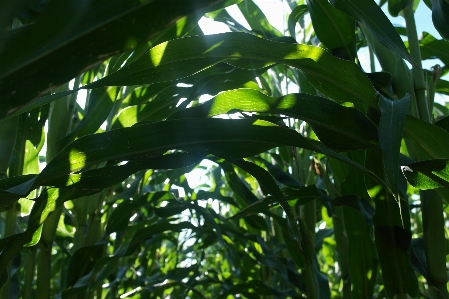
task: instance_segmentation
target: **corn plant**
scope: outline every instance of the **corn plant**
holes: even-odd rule
[[[449,195],[449,106],[443,101],[449,93],[449,83],[445,78],[449,61],[449,2],[445,0],[380,0],[289,0],[277,2],[286,6],[275,13],[285,20],[284,29],[273,27],[256,0],[138,0],[88,1],[0,1],[0,246],[0,298],[311,298],[315,299],[338,298],[449,298],[447,287],[447,222]],[[416,30],[415,11],[419,4],[432,11],[432,23],[442,38]],[[225,25],[229,32],[207,35],[199,27],[200,18]],[[403,17],[405,27],[393,26],[386,14]],[[428,69],[421,65],[424,60],[438,58],[442,63]],[[360,57],[365,50],[372,63],[363,66]],[[241,12],[240,19],[228,8]]]

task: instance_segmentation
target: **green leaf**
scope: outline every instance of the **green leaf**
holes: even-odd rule
[[[239,176],[234,169],[231,163],[222,159],[216,159],[212,161],[214,161],[220,165],[224,173],[228,186],[232,189],[234,193],[234,197],[241,207],[245,207],[254,203],[258,201],[258,199],[251,190],[249,186],[244,179]]]
[[[94,267],[97,261],[102,257],[105,245],[106,244],[98,244],[96,245],[83,247],[77,250],[71,257],[67,273],[67,286],[71,287],[82,277],[88,274]],[[80,261],[84,261],[81,264]]]
[[[437,81],[436,88],[436,92],[447,95],[449,95],[449,81],[443,80],[441,79]]]
[[[330,100],[324,98],[303,93],[299,94],[291,94],[278,98],[270,97],[258,91],[250,89],[237,89],[220,93],[211,100],[200,106],[180,111],[171,115],[169,119],[181,118],[204,117],[208,117],[235,111],[260,112],[273,113],[285,115],[297,118],[305,121],[310,124],[321,141],[326,145],[336,150],[348,150],[366,148],[379,148],[377,130],[373,123],[368,119],[359,111],[353,108],[344,107]]]
[[[396,17],[397,17],[402,10],[409,4],[409,1],[407,0],[388,0],[388,10],[391,16]]]
[[[263,190],[272,195],[279,203],[283,209],[289,221],[290,227],[298,243],[300,249],[302,240],[300,229],[298,224],[295,218],[292,210],[279,187],[276,183],[271,175],[266,171],[262,168],[250,162],[244,161],[245,160],[230,159],[229,161],[246,171],[258,180],[259,184]]]
[[[29,102],[34,98],[47,92],[50,88],[68,81],[86,69],[99,64],[108,58],[118,53],[135,47],[158,35],[169,27],[174,27],[178,25],[175,21],[185,16],[195,14],[199,16],[205,12],[233,4],[240,1],[208,0],[192,1],[172,0],[169,7],[165,1],[159,0],[155,1],[121,0],[113,3],[97,2],[89,6],[79,5],[69,1],[49,2],[39,19],[33,26],[25,26],[17,30],[5,31],[3,45],[0,51],[0,95],[2,96],[0,104],[0,118]],[[175,35],[168,38],[180,37]]]
[[[375,243],[379,260],[386,292],[389,297],[403,297],[407,294],[412,297],[416,297],[419,290],[417,278],[411,266],[409,252],[411,237],[410,229],[411,225],[410,218],[410,208],[407,201],[403,199],[406,195],[406,182],[401,176],[399,182],[401,197],[399,200],[395,198],[376,182],[365,177],[366,189],[371,190],[370,194],[374,201],[376,208],[376,212],[373,218],[375,238]],[[383,157],[377,152],[371,150],[367,150],[365,165],[378,175],[381,175],[385,173],[383,161]]]
[[[68,176],[60,177],[47,182],[47,184],[56,187],[87,190],[92,189],[100,189],[109,187],[120,183],[130,176],[138,171],[146,169],[173,169],[185,167],[193,165],[199,162],[205,157],[205,153],[197,153],[176,153],[163,155],[153,158],[146,158],[129,160],[125,165],[115,166],[107,166],[102,168],[85,171],[79,174],[71,174]]]
[[[3,122],[0,127],[0,156],[3,157],[0,163],[0,178],[6,177],[7,172],[10,161],[13,151],[17,133],[18,129],[18,117],[16,117]]]
[[[374,286],[377,270],[376,251],[373,243],[370,237],[370,227],[366,224],[365,220],[361,214],[353,209],[345,206],[343,209],[345,227],[349,242],[348,253],[349,270],[351,277],[351,288],[352,298],[371,298],[374,290]]]
[[[284,196],[290,205],[294,204],[290,202],[296,201],[295,205],[303,205],[315,199],[320,198],[320,195],[315,185],[310,185],[312,186],[307,186],[300,189],[282,189]],[[237,219],[249,216],[249,215],[266,212],[272,205],[278,201],[272,196],[267,196],[262,199],[240,210],[229,219],[237,218]]]
[[[314,30],[320,41],[328,48],[332,50],[342,49],[343,53],[342,58],[346,58],[347,60],[354,61],[356,54],[355,20],[335,8],[326,0],[312,0],[307,2],[308,9],[311,17]]]
[[[2,272],[7,266],[13,257],[24,247],[34,242],[36,237],[35,233],[41,226],[47,218],[55,209],[66,201],[95,193],[99,191],[83,190],[66,190],[53,188],[47,193],[46,188],[36,201],[33,207],[29,218],[27,230],[25,232],[13,235],[9,237],[0,239],[0,272]]]
[[[135,233],[132,239],[127,248],[127,254],[131,253],[136,250],[138,245],[145,240],[152,237],[157,234],[165,231],[180,232],[183,230],[188,229],[194,230],[197,228],[189,222],[171,223],[164,221],[165,222],[160,222],[152,225],[148,227],[141,228],[140,230]]]
[[[354,63],[343,61],[334,57],[322,49],[312,46],[273,42],[243,33],[225,33],[215,35],[183,38],[163,43],[151,49],[149,53],[135,62],[108,76],[87,86],[91,88],[109,85],[136,85],[144,77],[153,78],[153,73],[166,66],[169,71],[169,65],[176,65],[176,72],[182,74],[178,78],[183,74],[184,64],[192,68],[200,62],[208,62],[197,68],[197,72],[219,58],[250,59],[267,63],[282,63],[300,69],[316,88],[325,94],[339,101],[350,101],[374,104],[374,90],[366,77]],[[245,63],[243,66],[239,60],[233,60],[232,64],[239,66],[248,67]],[[176,51],[180,48],[186,49],[183,51]],[[337,69],[340,75],[337,77]]]
[[[313,144],[306,138],[292,130],[274,125],[266,121],[249,119],[232,120],[218,119],[189,119],[187,120],[175,120],[160,122],[140,124],[130,128],[119,129],[104,133],[84,136],[73,142],[57,154],[38,176],[31,179],[9,189],[9,193],[13,192],[18,195],[11,195],[13,200],[25,195],[38,186],[46,185],[53,180],[70,182],[70,174],[90,167],[96,164],[108,161],[126,161],[141,158],[158,156],[169,150],[177,149],[196,152],[204,151],[221,156],[222,155],[235,158],[239,158],[251,156],[277,146],[288,145],[320,152],[349,164],[361,170],[382,184],[386,185],[380,178],[372,174],[369,170],[349,159],[329,149]],[[174,132],[168,135],[167,132]]]
[[[308,11],[308,9],[307,5],[303,4],[301,5],[299,5],[294,8],[289,16],[288,21],[288,26],[289,32],[291,37],[296,37],[295,27],[300,18],[304,16]]]
[[[449,3],[445,0],[431,0],[432,4],[432,17],[433,23],[435,27],[440,34],[445,40],[449,40]]]
[[[284,171],[279,167],[275,165],[264,159],[257,157],[255,157],[251,159],[252,161],[260,163],[265,166],[271,175],[280,183],[292,188],[301,188],[302,184],[295,178],[290,174],[289,173]]]
[[[432,160],[429,160],[412,163],[401,167],[404,175],[407,179],[410,184],[415,187],[422,190],[433,189],[443,186],[449,189],[449,168],[448,159],[436,159]]]
[[[283,36],[281,32],[280,32],[269,23],[266,17],[260,8],[254,2],[250,0],[250,1],[239,2],[238,6],[243,15],[250,26],[253,32],[261,35],[265,38],[270,38]]]
[[[423,38],[419,41],[420,45],[421,55],[423,60],[429,59],[433,59],[437,58],[441,60],[445,65],[449,65],[449,42],[445,40],[438,40],[430,34],[426,32],[423,32]]]
[[[421,159],[442,158],[449,158],[449,133],[443,129],[435,125],[428,123],[417,118],[409,115],[407,115],[405,122],[404,133],[404,137],[410,138],[418,144],[425,152],[425,156],[419,158]]]
[[[77,138],[81,137],[88,134],[92,134],[96,132],[107,118],[114,104],[118,90],[114,87],[110,87],[108,88],[100,88],[92,90],[89,95],[88,105],[86,108],[86,112],[82,119],[72,131],[69,135],[58,141],[57,148],[61,149],[69,143]]]
[[[415,66],[419,67],[417,63],[413,60],[405,47],[403,42],[388,18],[385,15],[381,9],[374,0],[330,0],[331,4],[336,8],[342,11],[361,23],[370,31],[374,38],[380,42],[384,46],[397,54]]]
[[[338,197],[332,200],[332,204],[338,206],[342,206],[342,205],[350,207],[360,212],[363,217],[364,218],[367,225],[373,225],[372,219],[375,213],[375,210],[366,199],[361,198],[355,195],[343,195],[345,196]]]
[[[392,189],[392,190],[397,198],[398,195],[399,154],[400,150],[405,118],[407,114],[411,96],[407,95],[400,100],[392,101],[380,95],[379,100],[379,107],[381,111],[381,116],[378,131],[379,129],[379,141],[382,148],[382,154],[386,175]]]
[[[369,80],[356,64],[336,58],[321,48],[302,44],[281,43],[263,39],[248,34],[235,32],[214,35],[190,37],[169,41],[152,48],[148,53],[137,60],[114,73],[90,84],[84,86],[81,88],[96,88],[110,86],[135,85],[168,81],[179,79],[193,74],[209,67],[224,59],[228,59],[228,63],[243,68],[258,68],[277,63],[281,63],[298,69],[302,72],[312,85],[325,95],[337,101],[360,103],[376,106],[377,102],[374,89]],[[41,105],[57,99],[59,95],[55,94],[39,100]],[[30,107],[24,107],[11,116],[28,111]],[[66,95],[70,92],[65,92],[60,95]],[[182,47],[183,51],[177,51]]]
[[[410,252],[410,258],[411,264],[415,271],[417,272],[427,279],[429,279],[429,272],[426,258],[425,249],[424,239],[422,238],[413,238],[411,244],[412,244]]]

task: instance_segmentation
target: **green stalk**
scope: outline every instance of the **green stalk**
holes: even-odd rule
[[[103,192],[89,196],[87,211],[89,219],[88,230],[86,234],[85,243],[84,241],[85,246],[89,246],[93,245],[100,239],[102,235],[101,214],[99,211],[101,209],[101,205],[103,197]]]
[[[6,212],[5,219],[5,227],[4,236],[6,237],[11,236],[15,234],[16,218],[16,202],[14,202]],[[9,278],[1,290],[2,291],[1,298],[5,298],[5,299],[9,298],[10,280],[11,267],[11,263],[8,264],[7,270],[9,274]]]
[[[306,284],[306,290],[307,298],[316,299],[320,298],[320,296],[317,279],[316,278],[314,265],[313,261],[315,252],[314,250],[315,236],[316,212],[316,204],[315,200],[311,200],[313,201],[301,206],[300,210],[301,228],[304,236],[303,247],[306,259],[305,260],[305,266],[302,273],[305,278]],[[314,181],[314,173],[311,166],[309,172],[306,183],[306,186],[313,185]]]
[[[51,294],[51,280],[52,282],[51,269],[52,266],[51,259],[52,246],[55,238],[56,231],[59,221],[60,216],[62,211],[62,207],[59,207],[51,214],[44,223],[42,231],[41,239],[39,242],[39,250],[37,268],[37,282],[36,299],[49,299]],[[51,104],[50,113],[48,122],[47,149],[46,158],[47,164],[57,154],[55,145],[56,145],[57,140],[67,135],[70,129],[73,109],[76,97],[71,97],[63,98]],[[68,84],[65,84],[55,91],[62,91],[68,89]]]
[[[50,298],[51,290],[51,282],[52,278],[51,271],[51,255],[52,247],[55,236],[56,229],[58,224],[60,215],[63,207],[59,207],[48,217],[44,224],[42,232],[41,239],[38,244],[39,248],[37,268],[37,280],[36,284],[37,286],[36,295],[35,299],[46,299]]]
[[[427,95],[428,99],[427,99],[429,107],[429,111],[433,111],[434,101],[436,90],[436,85],[440,78],[442,73],[442,69],[438,64],[434,66],[430,83],[428,87]],[[433,121],[433,117],[431,117],[431,121]]]
[[[35,274],[36,254],[36,250],[37,250],[36,246],[34,246],[28,249],[28,257],[26,265],[25,272],[23,291],[23,299],[32,299],[33,282]]]
[[[18,121],[19,117],[15,117],[4,121],[0,124],[0,157],[3,157],[0,160],[0,179],[6,178],[7,171],[9,166],[12,153],[16,142],[16,138],[18,129]]]
[[[334,206],[333,209],[334,209],[333,222],[335,239],[337,244],[337,255],[338,265],[340,266],[341,278],[343,282],[342,297],[344,299],[351,299],[351,279],[349,271],[348,254],[348,240],[346,230],[345,230],[343,209],[342,207]]]
[[[23,169],[26,137],[23,133],[26,119],[22,114],[14,121],[8,124],[9,128],[5,127],[6,132],[16,133],[10,136],[5,136],[7,139],[2,142],[3,149],[1,150],[9,152],[9,158],[7,160],[9,168],[9,175],[10,177],[22,175]],[[15,234],[17,211],[17,205],[15,201],[5,213],[5,227],[4,236],[7,237]],[[8,280],[3,287],[1,291],[1,298],[9,298],[10,281]],[[11,269],[11,264],[10,262],[6,270],[10,273]],[[16,128],[12,128],[15,122]],[[18,135],[21,138],[17,138]]]
[[[447,280],[446,263],[446,243],[444,227],[445,227],[442,200],[436,191],[432,190],[420,191],[420,197],[422,206],[423,232],[426,256],[429,274],[428,281],[430,285],[430,291],[432,298],[442,298],[447,299],[449,296],[446,285]],[[426,87],[422,70],[415,67],[412,68],[418,111],[418,115],[423,121],[432,122],[430,111],[434,108],[427,101],[425,92]],[[409,44],[410,53],[412,57],[419,66],[421,66],[421,57],[415,22],[414,14],[412,2],[403,9],[403,15],[405,19]]]
[[[75,227],[75,231],[72,250],[71,248],[72,253],[75,253],[75,251],[84,246],[84,242],[85,236],[87,229],[87,212],[88,202],[90,197],[89,196],[83,197],[77,199],[73,202],[74,206],[73,208]]]
[[[420,191],[420,193],[422,208],[423,232],[426,257],[429,275],[428,280],[430,286],[429,290],[432,298],[437,299],[448,299],[449,297],[446,285],[447,281],[446,258],[446,253],[445,226],[443,214],[443,206],[442,199],[435,190]]]
[[[373,74],[375,71],[375,65],[374,52],[372,48],[370,47],[368,47],[370,62],[370,69]]]
[[[413,6],[413,1],[409,1],[409,3],[402,12],[404,18],[406,23],[407,34],[409,45],[410,54],[413,59],[419,66],[419,68],[414,66],[412,68],[413,79],[419,118],[425,121],[430,122],[430,114],[425,92],[426,92],[426,86],[422,69],[421,62],[421,56],[419,42],[416,27]]]

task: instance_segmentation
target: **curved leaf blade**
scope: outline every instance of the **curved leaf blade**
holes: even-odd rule
[[[86,7],[87,1],[77,4],[70,1],[62,1],[50,2],[36,23],[16,30],[6,32],[3,45],[0,51],[0,109],[2,117],[29,102],[34,98],[45,93],[53,87],[66,82],[85,70],[102,62],[109,57],[129,49],[133,49],[137,46],[156,36],[168,28],[177,26],[175,21],[189,15],[200,14],[210,10],[214,10],[240,1],[229,0],[201,0],[197,1],[171,0],[169,7],[164,0],[149,1],[129,0],[122,0],[109,3],[100,1]],[[174,36],[168,38],[178,37],[175,30]]]
[[[431,0],[432,4],[432,19],[435,27],[443,38],[446,40],[449,40],[449,4],[447,1],[443,0]]]
[[[449,189],[449,159],[435,159],[433,160],[429,160],[412,163],[402,167],[402,171],[404,175],[407,179],[410,184],[415,187],[422,190],[433,189],[438,188],[442,186]]]
[[[345,107],[325,98],[302,93],[296,94],[291,94],[277,98],[268,96],[258,91],[251,89],[236,89],[221,93],[202,105],[177,112],[171,115],[169,119],[200,117],[209,117],[234,111],[260,112],[280,114],[293,117],[306,121],[311,125],[317,135],[324,144],[336,150],[347,150],[367,148],[379,148],[377,129],[373,123],[357,109]]]
[[[342,11],[355,19],[365,25],[372,34],[380,43],[400,56],[415,66],[419,68],[419,66],[411,57],[404,45],[402,40],[391,23],[374,0],[330,0],[331,4],[336,8]]]
[[[331,50],[342,48],[344,53],[343,57],[351,61],[354,61],[356,54],[355,21],[355,20],[335,8],[326,0],[312,0],[307,2],[308,7],[312,21],[313,27],[316,34],[322,43]]]

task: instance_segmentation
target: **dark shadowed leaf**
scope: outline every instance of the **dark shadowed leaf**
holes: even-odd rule
[[[404,121],[408,111],[410,100],[410,96],[408,95],[399,100],[393,101],[386,98],[380,95],[379,100],[379,107],[381,111],[381,114],[379,126],[379,142],[382,148],[382,154],[386,175],[393,192],[397,197],[398,193],[399,156],[404,125]]]
[[[69,1],[52,1],[45,9],[35,24],[6,32],[0,50],[0,93],[2,97],[0,105],[1,118],[13,110],[29,102],[34,98],[47,92],[50,88],[66,82],[85,70],[102,62],[106,59],[125,50],[134,48],[138,45],[154,37],[169,26],[177,27],[176,20],[191,14],[199,14],[233,4],[239,1],[209,0],[191,1],[173,0],[168,7],[164,1],[122,1],[107,3],[97,1],[90,5],[85,1],[76,4]]]
[[[418,66],[416,62],[414,62],[404,45],[402,40],[389,20],[374,0],[331,0],[332,5],[352,17],[366,26],[376,40],[377,40],[385,47],[396,53],[404,59],[405,59],[413,65]]]
[[[327,0],[313,0],[307,2],[308,9],[311,17],[314,30],[320,41],[333,52],[338,49],[342,49],[343,55],[340,57],[352,61],[353,61],[356,56],[355,20],[332,6]]]
[[[177,118],[208,117],[226,113],[233,111],[262,112],[286,115],[306,121],[311,125],[317,135],[324,144],[336,150],[347,150],[365,148],[379,148],[378,141],[377,130],[373,123],[360,112],[356,109],[344,107],[330,100],[324,98],[303,93],[299,94],[291,94],[277,98],[270,97],[258,91],[251,89],[236,89],[221,93],[206,103],[200,106],[180,111],[171,115],[168,119]]]
[[[166,42],[154,47],[147,53],[137,60],[114,73],[90,84],[84,86],[81,88],[95,88],[111,86],[135,85],[168,81],[179,79],[191,75],[219,62],[225,58],[233,65],[243,68],[259,68],[276,63],[281,63],[298,69],[302,72],[312,85],[325,95],[337,101],[346,102],[362,103],[375,106],[377,102],[374,89],[369,80],[356,64],[336,58],[321,48],[302,44],[280,43],[256,37],[248,34],[235,32],[204,36],[189,37]],[[39,106],[62,97],[62,92],[60,97],[56,94],[39,99]],[[26,106],[10,116],[22,113],[36,107],[32,102],[30,106]],[[186,50],[178,51],[179,47]],[[64,92],[65,95],[71,92]]]
[[[443,38],[447,40],[449,40],[449,3],[445,0],[432,0],[432,17],[433,23],[435,27]]]

